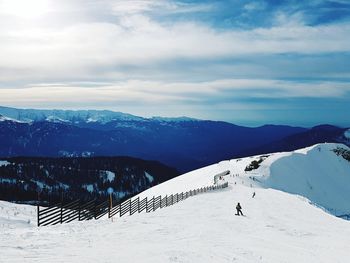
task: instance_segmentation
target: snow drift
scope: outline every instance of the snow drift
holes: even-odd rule
[[[289,153],[280,153],[272,155],[262,162],[260,167],[256,171],[257,175],[256,178],[261,179],[263,186],[281,190],[287,192],[300,195],[305,197],[315,204],[324,208],[333,214],[337,215],[350,214],[350,160],[347,160],[336,151],[343,150],[350,152],[349,147],[339,144],[319,144],[310,147]]]

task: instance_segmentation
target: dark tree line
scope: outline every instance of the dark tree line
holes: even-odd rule
[[[4,158],[11,164],[0,166],[0,199],[9,201],[34,203],[39,199],[42,204],[61,202],[62,201],[66,202],[78,199],[87,200],[97,199],[104,200],[108,198],[108,189],[113,188],[113,198],[118,199],[121,201],[127,198],[178,175],[177,171],[158,162],[150,161],[127,157],[96,157],[82,158],[84,157],[70,158],[18,157]],[[145,174],[147,173],[152,176],[152,180]]]

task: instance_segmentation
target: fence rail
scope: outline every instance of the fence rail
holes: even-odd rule
[[[119,218],[129,213],[130,216],[137,212],[140,213],[146,210],[146,213],[153,212],[159,209],[173,205],[192,196],[214,190],[228,187],[228,182],[220,185],[210,186],[184,192],[164,196],[153,196],[150,200],[147,196],[142,200],[138,197],[133,200],[131,198],[121,203],[117,204],[110,199],[102,202],[95,199],[84,203],[80,199],[64,204],[63,202],[55,204],[46,208],[41,209],[39,205],[37,207],[37,218],[38,226],[56,225],[57,224],[68,223],[76,220],[81,221],[86,220],[99,219],[108,214],[108,217],[111,218],[119,214]]]

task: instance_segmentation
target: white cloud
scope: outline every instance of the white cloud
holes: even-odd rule
[[[275,26],[271,28],[260,28],[248,30],[228,29],[217,29],[198,22],[185,22],[163,23],[151,18],[149,14],[157,8],[169,13],[179,13],[209,10],[210,6],[204,5],[195,6],[166,1],[113,1],[105,0],[100,3],[88,0],[80,17],[69,23],[40,24],[36,23],[19,23],[12,27],[9,23],[0,27],[0,104],[21,107],[59,107],[72,107],[82,105],[104,108],[109,108],[113,105],[127,104],[132,105],[144,103],[151,107],[171,105],[191,108],[191,104],[206,106],[208,98],[222,108],[248,108],[252,105],[234,103],[230,107],[224,100],[230,98],[237,101],[241,98],[339,98],[350,93],[349,83],[340,81],[299,82],[276,80],[280,75],[289,77],[289,72],[273,75],[267,71],[268,62],[257,65],[253,62],[240,62],[241,58],[263,56],[278,56],[279,54],[292,53],[308,57],[316,54],[350,52],[350,23],[323,25],[312,27],[302,24],[302,14],[295,15],[292,19],[293,23],[288,23],[290,17],[282,13],[277,16]],[[56,22],[62,14],[68,15],[73,7],[66,1],[63,9],[52,15]],[[101,18],[95,14],[101,11],[113,6],[113,11],[107,19]],[[315,70],[309,70],[313,78],[321,78],[325,76]],[[286,70],[293,66],[298,67],[297,63],[283,67],[288,62],[283,62],[278,70]],[[187,64],[195,63],[197,68],[187,72]],[[343,69],[339,76],[348,77],[349,72]],[[168,63],[174,65],[168,68],[161,65]],[[249,79],[249,76],[258,76],[258,79]],[[259,8],[252,5],[245,9]],[[89,12],[93,13],[96,17],[91,18]],[[233,63],[223,63],[230,59]],[[204,81],[208,79],[217,79],[213,81]],[[181,64],[175,64],[181,59]],[[302,73],[294,71],[296,75]],[[27,83],[40,83],[35,85]]]
[[[133,14],[140,14],[151,11],[157,13],[167,14],[172,13],[185,13],[202,12],[206,12],[208,11],[213,7],[209,4],[201,4],[195,3],[197,4],[186,3],[173,1],[161,0],[153,1],[155,0],[137,0],[127,1],[119,0],[117,1],[111,1],[112,10],[115,15],[121,16]]]
[[[252,1],[254,2],[250,2],[244,5],[243,8],[244,10],[249,11],[262,10],[266,8],[266,3],[263,1],[258,2],[256,1]]]
[[[89,104],[98,104],[100,105],[112,103],[125,102],[157,103],[164,104],[171,103],[180,104],[194,102],[199,104],[210,98],[215,102],[226,99],[228,96],[236,99],[245,98],[298,98],[302,97],[317,98],[339,98],[350,92],[350,84],[345,82],[316,82],[304,83],[289,81],[258,79],[254,80],[248,79],[224,79],[208,82],[198,82],[194,83],[186,82],[176,82],[172,83],[164,82],[135,80],[131,80],[115,83],[80,83],[34,84],[25,88],[13,89],[0,89],[0,104],[7,104],[10,102],[16,105],[23,103],[48,103],[54,105],[64,104],[68,102],[78,104],[83,101]],[[89,86],[97,87],[99,88],[88,88]]]
[[[17,75],[16,70],[27,70],[33,76],[40,74],[46,74],[54,77],[74,74],[79,76],[91,74],[97,68],[103,68],[107,72],[117,66],[130,65],[145,65],[180,59],[198,60],[203,59],[219,59],[231,58],[249,55],[290,53],[305,54],[311,54],[350,51],[350,23],[320,26],[316,27],[298,26],[289,26],[241,31],[234,30],[218,31],[203,25],[192,23],[177,23],[173,25],[162,25],[143,15],[132,15],[120,19],[118,23],[83,23],[59,29],[35,28],[26,28],[14,31],[0,30],[0,68],[13,70],[13,75]],[[16,77],[15,76],[0,76],[1,81]],[[100,70],[96,70],[95,74],[99,74]]]

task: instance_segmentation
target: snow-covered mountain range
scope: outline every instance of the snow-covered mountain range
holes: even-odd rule
[[[139,197],[176,193],[213,184],[214,175],[229,170],[230,174],[223,179],[229,183],[229,187],[221,191],[210,192],[195,196],[177,204],[151,213],[142,213],[128,217],[85,222],[73,222],[65,225],[37,228],[35,224],[35,208],[27,205],[16,205],[0,201],[0,247],[3,248],[0,254],[0,262],[60,262],[64,261],[77,262],[112,262],[117,258],[119,262],[253,262],[285,263],[294,262],[347,262],[350,256],[348,245],[350,230],[350,222],[333,216],[339,213],[350,213],[350,149],[342,144],[319,144],[296,151],[254,156],[245,158],[228,160],[184,174],[141,193]],[[241,203],[245,216],[235,216],[235,204]]]
[[[144,118],[118,112],[102,111],[29,110],[0,107],[0,156],[4,157],[19,156],[48,156],[52,157],[69,156],[128,156],[150,160],[156,160],[185,172],[217,162],[223,159],[234,158],[278,151],[288,151],[309,146],[322,142],[340,142],[350,145],[350,139],[346,135],[348,129],[327,125],[318,126],[310,129],[306,128],[277,125],[267,125],[254,128],[238,126],[230,123],[213,121],[198,120],[184,117],[178,118],[166,118],[160,117]]]
[[[95,122],[106,123],[115,120],[131,120],[135,121],[144,120],[144,118],[135,116],[134,115],[118,112],[103,110],[75,110],[77,111],[69,110],[48,110],[26,109],[20,109],[0,106],[0,114],[2,115],[18,121],[27,122],[41,121],[66,122],[76,123],[83,122]]]

